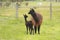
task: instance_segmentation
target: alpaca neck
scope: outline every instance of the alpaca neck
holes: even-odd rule
[[[31,14],[36,23],[38,22],[38,18],[35,12]]]
[[[27,18],[25,18],[25,24],[27,22]]]

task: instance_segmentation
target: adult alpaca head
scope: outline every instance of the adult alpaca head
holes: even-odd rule
[[[31,9],[28,14],[31,14],[37,24],[38,20],[39,21],[35,11],[34,9]]]
[[[34,9],[31,8],[31,9],[28,14],[35,13]]]

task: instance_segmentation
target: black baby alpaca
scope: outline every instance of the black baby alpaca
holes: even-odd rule
[[[27,33],[27,35],[29,30],[30,34],[32,34],[33,27],[32,22],[33,21],[27,21],[27,17],[29,17],[25,14],[24,16],[23,14],[25,21],[25,22]]]

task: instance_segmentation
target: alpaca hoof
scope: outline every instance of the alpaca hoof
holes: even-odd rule
[[[31,32],[30,35],[32,34]]]
[[[27,32],[26,34],[28,34]]]
[[[34,36],[34,33],[33,34]]]
[[[36,34],[36,33],[35,32],[35,34]]]
[[[39,32],[38,34],[40,34]]]
[[[34,33],[33,34],[34,36]]]

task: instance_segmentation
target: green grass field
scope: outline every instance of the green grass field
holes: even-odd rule
[[[39,34],[32,35],[28,34],[27,36],[26,32],[25,23],[23,16],[23,14],[27,14],[27,16],[30,9],[28,8],[19,8],[18,10],[19,16],[18,14],[19,18],[17,19],[16,20],[16,16],[15,12],[16,14],[16,9],[14,8],[8,7],[10,8],[3,8],[5,7],[0,8],[0,40],[60,40],[60,6],[56,5],[58,6],[53,6],[53,9],[52,20],[50,20],[50,16],[49,12],[50,14],[49,9],[50,11],[49,7],[47,8],[48,7],[42,8],[43,7],[37,8],[36,7],[35,11],[40,13],[41,15],[42,13],[43,18],[43,22],[41,26],[40,32],[40,36]],[[44,2],[43,1],[44,5],[41,6],[44,6],[49,4]],[[56,4],[60,4],[60,3],[53,3],[53,5]],[[30,14],[28,19],[29,21],[30,18]],[[34,3],[34,5],[35,5],[35,4]]]

